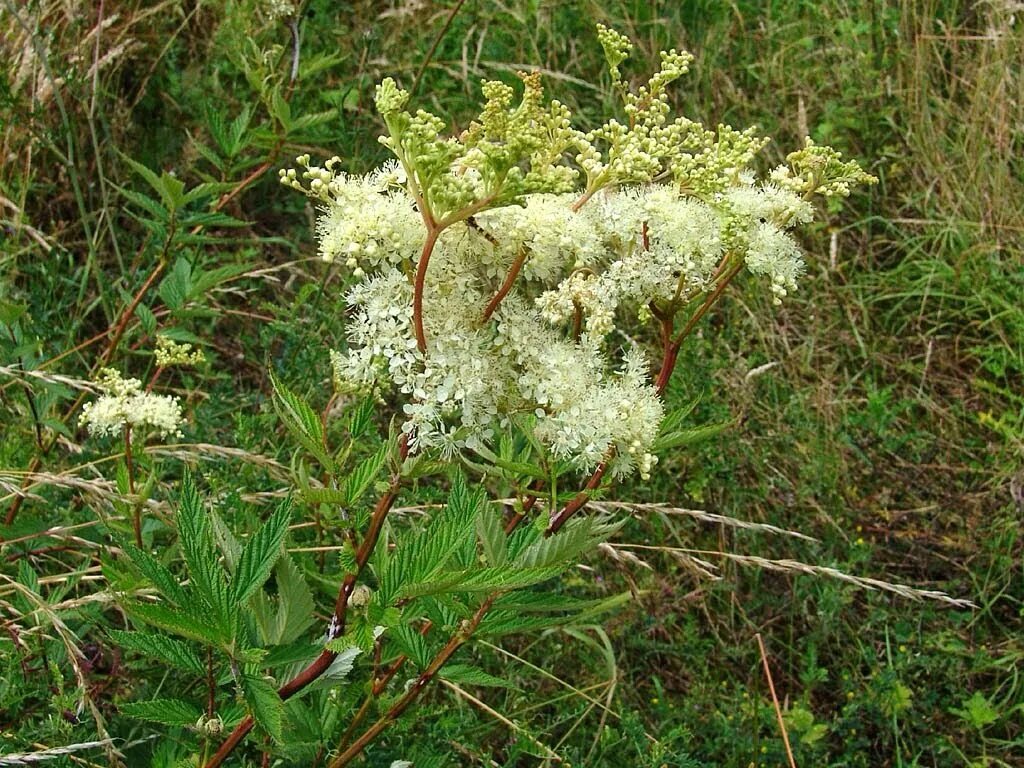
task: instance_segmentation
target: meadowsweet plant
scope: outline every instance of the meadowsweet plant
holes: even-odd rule
[[[443,135],[444,121],[428,113],[407,111],[408,95],[388,78],[377,89],[377,105],[389,130],[381,140],[397,158],[366,176],[354,177],[337,170],[338,157],[315,167],[307,155],[297,158],[302,170],[281,171],[282,182],[308,194],[321,207],[318,229],[322,257],[343,262],[355,279],[347,297],[353,313],[344,350],[332,353],[336,382],[341,389],[397,391],[405,398],[403,430],[414,453],[438,449],[445,458],[486,449],[513,423],[523,423],[550,456],[586,473],[606,465],[612,477],[650,472],[663,411],[659,399],[673,364],[667,358],[653,382],[646,350],[624,340],[617,323],[657,317],[669,356],[681,338],[676,318],[697,319],[742,269],[764,280],[777,303],[796,287],[805,262],[790,230],[813,219],[813,194],[842,195],[871,177],[830,149],[809,144],[761,181],[751,167],[766,140],[722,125],[712,131],[687,118],[671,117],[666,86],[686,72],[693,57],[673,50],[662,54],[662,69],[634,93],[617,69],[631,49],[628,40],[610,29],[598,28],[615,87],[623,94],[626,123],[613,119],[588,133],[573,127],[569,111],[557,101],[544,102],[538,74],[522,75],[523,90],[517,104],[511,86],[486,82],[481,116],[456,138]]]
[[[380,141],[395,157],[365,176],[347,174],[336,156],[317,166],[307,154],[281,173],[282,183],[309,196],[319,211],[317,231],[321,256],[346,272],[347,338],[332,340],[333,403],[347,404],[337,429],[328,429],[336,407],[319,413],[275,379],[275,408],[317,471],[299,468],[297,497],[343,540],[337,598],[319,638],[309,638],[314,600],[293,562],[279,555],[292,507],[286,503],[245,544],[234,540],[212,510],[207,514],[190,480],[177,522],[190,579],[185,587],[140,547],[127,550],[135,567],[156,584],[166,605],[128,604],[137,619],[206,646],[208,660],[140,632],[120,640],[207,679],[205,711],[187,702],[142,702],[132,710],[138,717],[190,727],[201,742],[199,765],[224,765],[257,726],[270,738],[257,743],[299,763],[328,751],[331,768],[350,765],[441,676],[455,682],[487,682],[482,671],[448,662],[471,639],[545,627],[609,608],[623,597],[588,603],[538,589],[614,532],[617,521],[585,512],[588,501],[622,477],[654,473],[660,455],[692,439],[681,412],[666,414],[662,398],[686,337],[744,271],[779,304],[798,287],[805,260],[792,231],[813,219],[815,195],[844,196],[853,185],[875,181],[832,149],[808,143],[765,177],[755,171],[766,139],[722,125],[711,128],[672,113],[668,88],[693,64],[687,52],[663,52],[659,71],[637,89],[621,73],[632,46],[624,36],[599,25],[598,36],[623,113],[592,129],[577,127],[566,105],[545,98],[539,73],[523,73],[519,87],[485,81],[480,116],[458,135],[448,135],[446,120],[410,105],[410,94],[388,77],[376,89],[376,105],[387,131]],[[447,488],[448,502],[412,533],[394,522],[393,508],[415,483]],[[213,658],[227,662],[229,683],[244,706],[217,709]],[[370,453],[373,417],[381,408],[395,425]],[[166,361],[188,359],[190,350],[164,347]],[[277,598],[262,589],[274,572]],[[488,500],[497,491],[513,500],[499,505]]]

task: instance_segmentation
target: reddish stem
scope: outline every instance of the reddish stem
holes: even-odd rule
[[[165,252],[145,281],[124,310],[115,329],[114,335],[96,367],[102,367],[110,360],[117,348],[124,334],[128,324],[146,293],[163,271],[166,266],[165,254],[167,249],[165,247]],[[169,234],[168,241],[173,237]]]
[[[329,640],[344,634],[348,602],[357,580],[370,558],[377,543],[382,526],[398,495],[400,476],[396,473],[391,479],[388,489],[375,506],[368,531],[355,554],[356,566],[353,572],[346,576],[339,591],[334,612],[329,627]],[[320,655],[294,678],[280,687],[277,694],[285,701],[324,675],[339,653],[326,648]],[[216,768],[221,765],[251,730],[254,724],[252,717],[247,716],[239,723],[210,760],[206,762],[204,768]],[[408,455],[408,442],[404,434],[399,444],[399,457],[402,462]]]
[[[719,299],[727,286],[743,267],[743,263],[740,262],[727,271],[722,279],[689,320],[682,330],[676,337],[673,343],[680,344],[685,339],[707,312]]]
[[[665,342],[671,331],[670,320],[663,320],[662,337],[665,344],[663,361],[655,386],[657,393],[662,396],[676,365],[682,342],[706,313],[718,300],[728,284],[743,267],[741,262],[728,270],[722,280],[694,314],[677,337]],[[550,536],[559,531],[571,517],[584,507],[589,500],[590,492],[598,486],[607,468],[607,461],[600,463],[584,489],[554,516],[545,532],[545,536]]]
[[[500,594],[494,592],[480,605],[472,618],[467,621],[432,660],[403,697],[383,716],[330,764],[328,768],[343,768],[356,757],[413,703],[451,657],[469,639]],[[337,629],[336,638],[343,630],[347,602],[362,569],[372,552],[385,517],[397,497],[397,477],[375,509],[370,529],[358,551],[356,573],[347,575],[340,591],[332,625]],[[741,268],[741,264],[733,268],[700,307],[677,338],[665,347],[666,353],[656,386],[661,394],[675,367],[681,342],[721,295],[726,286]],[[600,485],[608,466],[607,460],[600,462],[583,489],[553,517],[544,533],[545,537],[555,535],[589,500],[591,492]],[[427,263],[442,227],[430,227],[417,272],[414,299],[414,315],[418,345],[425,352],[425,338],[422,327],[422,292]],[[280,698],[287,699],[320,677],[332,663],[337,654],[326,649],[319,657],[294,679],[279,689]],[[217,768],[252,728],[252,718],[246,717],[204,768]],[[523,505],[524,511],[514,516],[506,527],[506,533],[511,533],[537,501],[536,496],[528,496]],[[384,684],[398,671],[405,659],[399,658],[388,672]],[[575,211],[592,196],[593,192],[583,196],[574,206]],[[408,454],[407,444],[403,439],[401,454],[403,458]]]
[[[413,320],[418,349],[422,353],[426,354],[426,340],[423,323],[423,298],[425,279],[430,258],[441,230],[438,226],[428,227],[427,237],[417,267],[414,284],[413,307]]]
[[[434,657],[405,694],[379,719],[350,746],[330,763],[328,768],[342,768],[350,763],[356,757],[415,702],[444,665],[469,639],[500,594],[496,592],[487,597],[469,620],[465,621],[460,628]]]
[[[558,512],[551,519],[547,528],[544,533],[544,537],[550,537],[559,531],[571,517],[584,507],[589,500],[591,492],[599,486],[607,469],[608,464],[606,459],[600,463],[586,483],[584,490],[579,493]]]
[[[525,248],[521,248],[509,270],[504,281],[485,309],[483,315],[483,322],[489,321],[492,316],[502,301],[512,288],[526,260],[527,253]]]
[[[583,310],[579,303],[574,300],[574,308],[573,321],[571,333],[573,340],[578,342],[580,339],[582,334],[583,320]]]
[[[571,206],[571,210],[574,212],[578,212],[593,196],[600,188],[595,186],[586,190]]]
[[[505,526],[504,530],[506,535],[510,535],[534,506],[537,500],[537,496],[529,495],[523,500],[522,509],[511,516]]]
[[[662,364],[659,374],[655,383],[655,390],[659,396],[663,395],[673,372],[676,364],[681,345],[679,342],[675,342],[669,341],[664,348]]]

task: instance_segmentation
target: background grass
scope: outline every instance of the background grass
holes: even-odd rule
[[[675,93],[678,108],[709,123],[756,124],[774,139],[764,162],[775,163],[806,134],[859,158],[882,182],[831,213],[805,240],[811,270],[798,295],[776,311],[762,297],[736,290],[684,352],[670,397],[677,405],[701,395],[694,421],[736,420],[728,434],[666,461],[654,481],[622,489],[619,498],[694,508],[804,532],[815,542],[696,522],[685,515],[638,513],[617,542],[656,548],[610,550],[595,556],[567,587],[596,592],[631,585],[639,597],[604,623],[473,650],[514,688],[470,692],[507,718],[501,721],[456,691],[443,690],[368,758],[373,766],[401,757],[445,765],[538,765],[553,750],[575,766],[775,766],[786,761],[755,637],[763,635],[799,766],[1024,766],[1022,517],[1024,505],[1024,10],[1008,0],[689,2],[307,2],[295,27],[269,17],[263,2],[0,0],[0,298],[3,302],[0,473],[6,509],[21,486],[33,492],[3,535],[0,589],[0,754],[91,740],[101,728],[130,741],[145,731],[117,714],[117,703],[162,685],[152,670],[120,657],[103,632],[120,618],[103,598],[98,556],[125,509],[112,468],[119,458],[76,428],[74,386],[53,376],[88,378],[129,302],[155,268],[162,244],[129,194],[147,189],[127,157],[187,182],[226,182],[214,204],[245,227],[200,226],[201,238],[176,242],[170,268],[141,299],[112,358],[122,370],[146,376],[154,328],[204,345],[210,365],[161,380],[161,389],[186,395],[191,419],[179,457],[199,463],[232,522],[251,522],[252,506],[285,485],[289,451],[266,401],[270,368],[321,406],[328,400],[326,346],[343,335],[342,277],[315,260],[306,201],[278,185],[275,172],[299,152],[341,156],[345,167],[362,172],[383,159],[372,102],[373,84],[390,73],[459,130],[475,113],[480,77],[508,79],[526,65],[541,68],[551,91],[591,123],[614,109],[591,24],[602,20],[637,40],[633,73],[641,77],[665,46],[687,47],[698,59]],[[716,553],[797,560],[948,592],[977,602],[973,612],[868,593],[828,578],[766,570]],[[181,462],[150,453],[140,460],[157,474],[154,499],[173,498]],[[57,624],[67,627],[89,663],[76,675]],[[166,529],[156,508],[146,535]],[[298,33],[298,80],[289,80]],[[173,745],[158,746],[154,764],[173,753]],[[97,710],[82,711],[83,685]]]

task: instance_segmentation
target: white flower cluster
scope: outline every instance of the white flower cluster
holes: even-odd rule
[[[327,259],[343,259],[355,280],[347,296],[350,307],[346,351],[331,353],[336,383],[343,388],[394,389],[407,397],[404,428],[416,450],[434,448],[449,456],[463,449],[482,448],[518,415],[534,419],[534,433],[555,456],[586,472],[608,459],[613,475],[638,469],[645,475],[656,460],[650,451],[663,415],[661,402],[649,379],[649,366],[640,350],[626,350],[619,365],[608,343],[619,310],[642,314],[650,304],[677,302],[711,290],[729,253],[740,259],[751,273],[767,277],[777,299],[794,288],[803,266],[799,248],[785,230],[810,218],[811,206],[792,191],[740,177],[735,186],[706,200],[681,195],[671,183],[604,191],[574,211],[572,194],[528,194],[522,204],[488,209],[443,230],[432,254],[423,289],[423,322],[430,340],[426,353],[419,351],[414,331],[413,282],[427,230],[397,166],[390,165],[361,178],[334,171],[336,160],[315,168],[305,156],[298,159],[305,172],[283,171],[282,182],[308,193],[322,208],[317,227],[321,254]],[[511,274],[515,281],[494,312],[485,317],[485,308]]]
[[[326,262],[341,258],[357,277],[386,263],[397,264],[422,246],[425,235],[422,219],[402,186],[405,180],[404,174],[396,162],[386,164],[373,173],[360,177],[353,177],[334,169],[340,158],[332,158],[322,167],[310,167],[308,154],[296,159],[306,169],[301,177],[308,181],[308,188],[303,186],[295,169],[281,170],[280,175],[282,183],[306,192],[323,203],[323,212],[317,224],[321,255]]]
[[[548,283],[563,276],[567,270],[596,263],[606,254],[606,248],[593,215],[593,209],[586,207],[575,213],[570,208],[577,195],[534,194],[527,197],[524,206],[508,206],[489,210],[477,215],[474,220],[486,231],[501,234],[500,238],[495,237],[498,264],[501,268],[494,273],[503,276],[510,261],[524,248],[527,254],[522,273],[524,278]]]
[[[637,468],[645,478],[658,459],[649,452],[664,415],[663,404],[648,380],[648,361],[638,349],[628,350],[619,373],[609,375],[607,358],[593,336],[585,333],[577,342],[563,337],[553,328],[539,322],[535,310],[524,303],[512,300],[501,307],[496,343],[511,362],[515,393],[523,404],[532,404],[537,418],[535,435],[547,445],[554,455],[585,471],[590,471],[607,458],[613,476],[624,475]]]
[[[106,368],[101,370],[95,384],[105,393],[95,401],[83,406],[80,423],[86,426],[92,436],[112,436],[118,434],[127,424],[133,427],[150,426],[164,437],[181,435],[179,428],[183,420],[181,405],[176,397],[153,394],[142,390],[142,382],[133,378],[125,379],[115,370]]]
[[[797,280],[805,271],[801,249],[785,229],[813,220],[813,208],[809,202],[792,191],[770,184],[759,186],[743,185],[729,191],[723,196],[732,213],[735,221],[743,225],[743,233],[746,243],[745,263],[751,274],[768,277],[776,306],[781,304],[783,298],[797,288]]]
[[[284,19],[293,16],[296,11],[294,3],[289,0],[266,0],[265,5],[265,11],[268,17],[272,20]]]

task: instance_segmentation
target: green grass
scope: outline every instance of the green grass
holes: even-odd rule
[[[175,307],[165,274],[144,297],[113,357],[122,370],[146,377],[154,327],[204,345],[209,365],[161,379],[162,388],[186,395],[192,415],[179,457],[140,456],[156,482],[146,536],[164,537],[183,462],[199,465],[229,524],[250,529],[267,493],[288,487],[293,456],[269,402],[271,370],[322,408],[328,399],[326,347],[343,336],[343,277],[314,259],[310,209],[275,179],[295,154],[340,155],[348,169],[365,171],[383,158],[372,101],[374,82],[391,73],[409,87],[422,69],[415,98],[461,129],[473,115],[479,77],[512,79],[518,67],[536,63],[567,105],[595,120],[612,106],[591,24],[603,20],[639,41],[635,73],[645,72],[661,47],[680,44],[698,55],[693,71],[675,91],[680,108],[709,122],[755,123],[776,139],[766,158],[775,163],[807,133],[861,160],[882,182],[855,197],[806,238],[811,274],[781,310],[737,289],[684,350],[670,399],[676,406],[701,395],[694,422],[736,421],[725,435],[665,461],[654,481],[620,489],[619,499],[663,502],[803,532],[816,542],[643,513],[615,541],[661,548],[629,551],[653,567],[596,553],[564,588],[583,595],[635,588],[637,599],[598,626],[519,637],[470,651],[511,689],[467,689],[505,719],[444,688],[373,750],[366,764],[543,765],[549,749],[580,766],[780,766],[787,761],[755,638],[762,634],[798,766],[1015,766],[1024,762],[1024,580],[1020,521],[1024,504],[1024,38],[1001,5],[937,0],[894,2],[465,2],[428,59],[454,3],[306,3],[298,81],[289,86],[293,33],[249,0],[209,4],[106,2],[103,35],[95,36],[96,6],[0,0],[0,366],[0,492],[5,512],[29,473],[34,484],[13,525],[0,530],[0,754],[95,740],[102,728],[130,743],[147,732],[117,708],[173,682],[112,646],[105,629],[124,623],[119,611],[101,599],[100,554],[128,532],[117,448],[84,439],[69,412],[78,392],[52,375],[87,379],[123,311],[157,263],[164,242],[125,192],[150,193],[126,157],[187,182],[225,182],[223,211],[244,227],[201,226],[202,240],[176,240],[173,254],[213,284]],[[971,599],[974,611],[867,592],[825,577],[764,570],[706,553],[713,570],[670,548],[796,560]],[[129,765],[172,765],[177,746],[124,746]],[[309,559],[327,599],[334,590],[331,560]],[[88,660],[76,673],[69,656],[76,646]],[[236,447],[244,454],[223,455],[206,444]],[[47,378],[25,378],[17,368],[42,370]],[[103,749],[82,754],[105,765]]]

